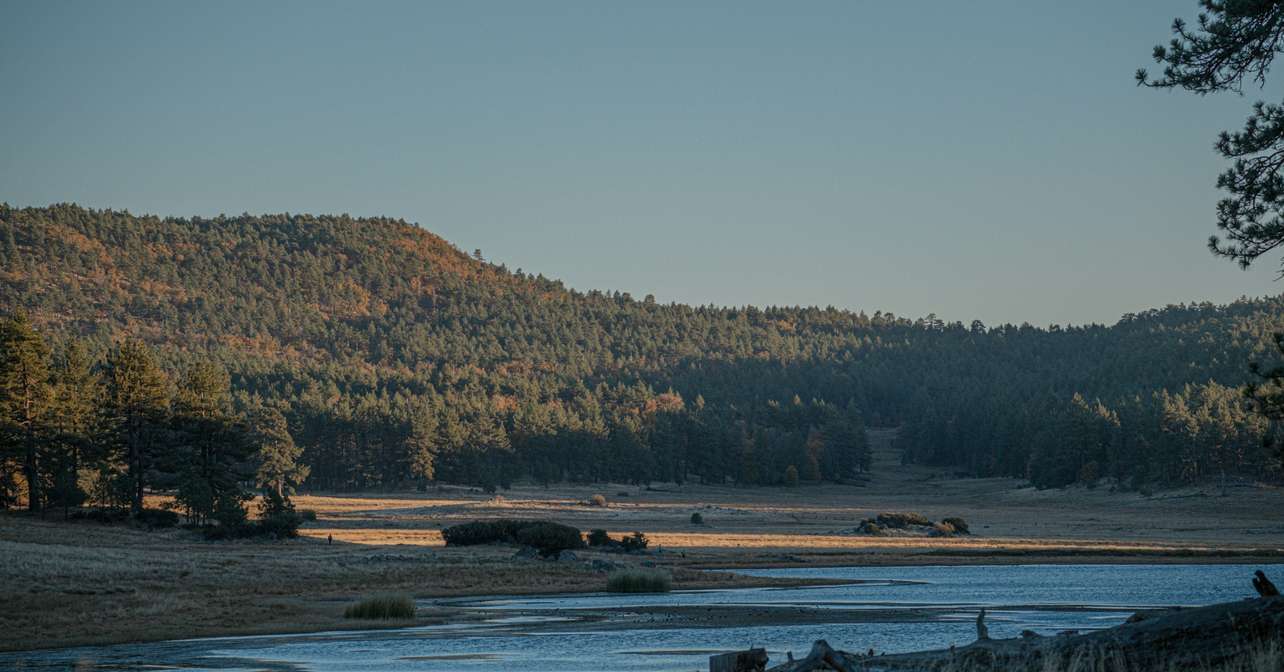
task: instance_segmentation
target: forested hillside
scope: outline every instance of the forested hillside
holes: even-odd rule
[[[1263,444],[1272,429],[1246,409],[1239,387],[1248,380],[1248,362],[1275,360],[1270,334],[1284,330],[1284,298],[1179,306],[1124,316],[1115,326],[1051,327],[951,323],[817,308],[721,308],[663,304],[618,293],[572,291],[553,280],[486,262],[400,220],[300,215],[167,219],[59,205],[25,210],[0,205],[0,313],[25,312],[58,352],[75,340],[99,363],[127,335],[150,345],[173,372],[208,359],[228,370],[236,408],[273,407],[282,412],[311,472],[306,487],[348,490],[441,480],[496,487],[520,478],[648,482],[691,479],[748,484],[850,478],[869,465],[863,426],[900,424],[908,457],[978,475],[1012,475],[1053,486],[1108,477],[1125,486],[1190,482],[1224,475],[1279,479],[1279,453]]]

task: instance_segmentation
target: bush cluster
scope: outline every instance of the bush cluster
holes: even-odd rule
[[[864,519],[857,527],[856,531],[863,534],[876,535],[884,534],[891,530],[904,530],[921,533],[925,532],[931,536],[947,536],[970,533],[967,522],[959,517],[949,517],[935,523],[922,514],[914,512],[884,512],[873,518]]]
[[[264,516],[256,521],[246,521],[232,525],[226,524],[208,525],[203,528],[204,537],[209,540],[242,539],[264,537],[280,539],[297,537],[297,530],[304,521],[304,517],[293,511],[286,511]]]
[[[178,525],[180,518],[179,514],[171,510],[159,509],[144,509],[136,518],[137,522],[151,528],[171,528]]]
[[[649,545],[649,541],[643,533],[635,531],[632,535],[623,537],[620,542],[625,552],[644,551]]]
[[[588,535],[588,546],[612,551],[633,552],[645,550],[649,545],[649,541],[643,533],[637,532],[619,539],[612,539],[604,529],[594,529]]]
[[[450,526],[441,531],[447,546],[464,546],[497,543],[513,543],[531,546],[545,556],[555,555],[561,551],[582,548],[584,544],[578,528],[549,521],[504,519],[477,521]]]
[[[553,556],[565,550],[572,550],[582,548],[584,544],[579,530],[573,527],[553,522],[541,522],[518,529],[516,536],[517,543],[535,548],[544,556]]]
[[[610,546],[613,542],[606,530],[602,529],[592,529],[587,536],[587,543],[589,547],[595,547]]]
[[[933,525],[931,521],[920,513],[912,512],[885,512],[879,514],[874,520],[875,523],[884,528],[904,529],[910,526],[928,526]]]

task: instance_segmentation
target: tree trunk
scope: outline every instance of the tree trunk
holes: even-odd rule
[[[32,422],[28,419],[25,435],[25,451],[24,470],[28,488],[28,509],[33,512],[39,512],[42,507],[42,496],[36,442]]]
[[[768,656],[764,648],[755,648],[743,651],[720,654],[709,657],[709,672],[763,672],[768,661]]]
[[[143,486],[144,482],[142,452],[140,432],[136,428],[129,434],[130,472],[132,491],[131,511],[135,517],[141,516],[143,509]]]

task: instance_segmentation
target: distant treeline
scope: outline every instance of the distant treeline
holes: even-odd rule
[[[163,489],[174,494],[176,504],[194,526],[217,522],[222,534],[257,532],[292,534],[298,523],[288,497],[307,474],[282,414],[262,404],[238,413],[233,408],[229,376],[217,363],[195,358],[176,373],[163,370],[151,348],[135,340],[125,338],[101,359],[94,359],[79,340],[71,339],[55,352],[22,314],[0,319],[0,509],[24,500],[31,510],[59,508],[66,512],[87,504],[106,509],[130,510],[135,516],[143,516],[146,492]],[[273,524],[247,525],[245,507],[255,485],[266,495],[260,512]]]
[[[1045,486],[1112,477],[1122,485],[1173,484],[1223,477],[1280,478],[1279,453],[1263,444],[1273,430],[1248,410],[1238,388],[1248,380],[1248,362],[1274,358],[1271,333],[1284,330],[1284,299],[1176,306],[1127,316],[1114,326],[1056,327],[951,323],[818,308],[722,308],[664,304],[619,293],[577,292],[549,279],[483,261],[402,220],[296,215],[169,219],[59,205],[22,209],[0,206],[0,310],[27,312],[56,345],[75,337],[100,357],[129,337],[151,345],[167,370],[181,371],[193,361],[214,361],[229,372],[233,408],[279,407],[312,472],[305,486],[328,489],[378,488],[441,480],[498,488],[517,479],[638,482],[695,480],[752,485],[853,478],[870,464],[863,426],[899,426],[908,458],[971,474],[1025,477]]]

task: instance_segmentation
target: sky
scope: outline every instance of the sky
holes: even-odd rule
[[[991,323],[1112,323],[1125,313],[1168,304],[1284,293],[1276,255],[1245,272],[1206,251],[1206,238],[1215,231],[1216,176],[1226,165],[1211,149],[1218,130],[1240,126],[1253,100],[1279,96],[1278,80],[1241,98],[1139,89],[1132,79],[1177,16],[1193,17],[1195,0],[1047,2],[560,2],[0,2],[0,201],[23,207],[62,202],[171,216],[292,212],[386,215],[412,221],[493,262],[563,280],[573,288],[615,290],[690,304],[813,305]]]

